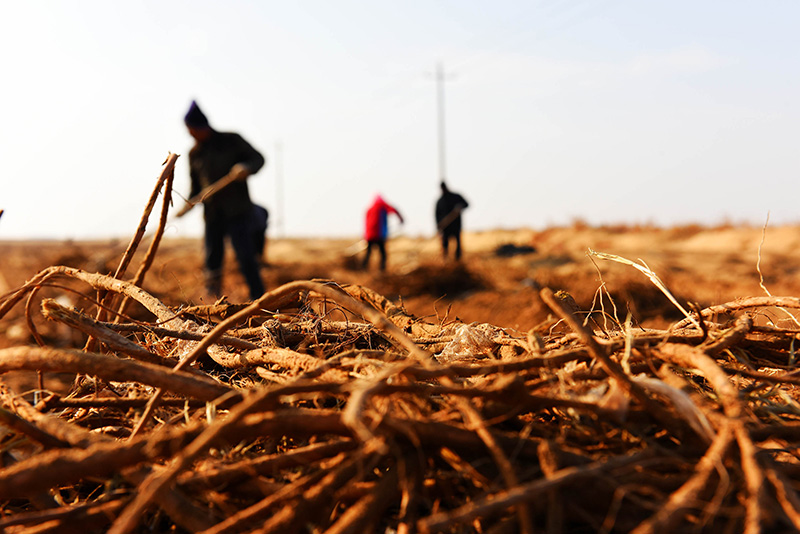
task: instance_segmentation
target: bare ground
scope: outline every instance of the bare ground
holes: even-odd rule
[[[296,279],[324,279],[367,286],[393,300],[401,301],[408,311],[420,317],[442,321],[457,318],[467,322],[483,322],[524,332],[547,318],[547,311],[538,298],[538,287],[568,290],[582,310],[603,308],[623,321],[628,310],[642,324],[662,327],[682,315],[643,273],[629,266],[588,256],[589,249],[616,255],[648,265],[684,306],[694,302],[704,307],[742,297],[766,294],[793,296],[800,294],[800,280],[797,275],[800,256],[800,227],[789,226],[768,228],[687,226],[672,228],[633,227],[593,228],[579,225],[540,231],[523,229],[467,233],[464,237],[464,260],[460,263],[442,261],[437,240],[430,238],[396,237],[389,242],[389,263],[386,273],[379,272],[375,261],[368,271],[357,268],[363,253],[356,239],[272,239],[268,246],[269,265],[262,270],[269,289]],[[123,240],[100,242],[0,242],[0,293],[9,292],[49,265],[65,265],[103,274],[113,272],[128,243]],[[210,303],[203,290],[202,245],[198,239],[164,240],[143,287],[169,305]],[[244,302],[247,294],[231,255],[226,260],[225,290],[231,302]],[[29,340],[18,318],[8,317],[0,325],[0,347]],[[610,298],[597,299],[601,286]],[[500,255],[503,246],[511,255]]]

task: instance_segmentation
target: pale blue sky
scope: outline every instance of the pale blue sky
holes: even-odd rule
[[[283,236],[356,236],[361,234],[363,212],[377,191],[397,207],[408,220],[398,232],[425,236],[434,233],[432,213],[439,182],[434,68],[441,60],[450,76],[446,85],[447,181],[472,203],[464,218],[466,230],[549,226],[581,219],[591,223],[715,224],[724,221],[777,224],[798,222],[800,122],[800,2],[786,1],[453,1],[130,1],[126,2],[31,0],[4,4],[0,25],[0,210],[0,239],[128,237],[132,234],[167,152],[179,153],[175,188],[184,195],[189,190],[185,155],[192,144],[181,121],[190,101],[196,98],[216,129],[239,132],[267,156],[267,167],[249,180],[253,198],[271,209],[273,235],[277,235],[280,211],[276,197],[277,159],[283,170]],[[171,224],[168,236],[201,234],[200,210]]]

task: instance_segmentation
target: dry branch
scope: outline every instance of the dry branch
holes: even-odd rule
[[[33,347],[17,347],[6,349],[0,349],[0,373],[15,370],[38,370],[48,372],[79,373],[97,376],[105,380],[121,382],[134,381],[156,387],[189,397],[209,401],[230,393],[232,389],[210,378],[184,372],[170,371],[161,366],[129,360],[121,360],[113,356],[74,350],[63,350]]]
[[[171,203],[173,180],[174,182],[174,167],[178,156],[174,154],[169,154],[165,163],[165,167],[157,182],[151,201],[154,202],[163,181],[164,189],[161,213],[159,221],[159,225],[142,262],[134,277],[132,283],[137,286],[141,287],[146,274],[154,260],[166,226],[169,209]],[[129,297],[124,297],[119,307],[115,321],[125,313],[129,301]],[[142,218],[144,223],[141,227],[143,233],[146,226],[146,218]],[[145,211],[149,218],[149,208]],[[115,275],[115,279],[121,276]]]
[[[125,354],[139,360],[158,365],[167,365],[164,359],[120,335],[100,322],[80,313],[62,306],[52,299],[44,299],[41,304],[43,315],[48,319],[61,322],[86,334],[104,343],[111,349]]]

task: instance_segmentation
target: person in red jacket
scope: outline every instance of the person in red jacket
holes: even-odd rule
[[[373,247],[377,247],[380,254],[380,267],[381,271],[385,271],[386,261],[386,249],[385,245],[388,234],[388,214],[392,213],[397,216],[401,224],[405,221],[397,209],[384,201],[380,195],[377,194],[372,204],[368,209],[366,213],[365,230],[364,238],[367,242],[367,250],[362,264],[363,268],[367,268]]]

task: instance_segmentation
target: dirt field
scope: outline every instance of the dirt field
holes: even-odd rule
[[[356,268],[362,255],[356,239],[272,239],[268,246],[269,265],[262,270],[269,289],[296,279],[329,279],[341,283],[365,285],[393,300],[400,300],[409,312],[433,322],[458,318],[466,322],[483,322],[524,332],[545,319],[548,313],[537,297],[537,288],[545,286],[572,294],[581,310],[600,309],[597,293],[602,286],[612,298],[604,303],[624,321],[627,308],[642,325],[661,327],[681,317],[680,312],[641,272],[630,266],[589,257],[589,249],[616,255],[635,261],[642,260],[655,272],[683,305],[690,301],[704,306],[726,302],[736,298],[766,294],[759,277],[771,295],[800,296],[800,278],[797,273],[800,257],[800,227],[731,227],[705,228],[694,226],[670,228],[632,227],[594,228],[577,225],[565,228],[468,233],[464,237],[465,258],[460,265],[443,262],[436,239],[399,237],[389,242],[389,263],[386,273],[378,272],[376,257],[369,271]],[[103,274],[113,272],[128,243],[119,239],[112,242],[0,242],[0,293],[7,293],[49,265],[65,265]],[[144,288],[170,305],[209,303],[203,287],[201,242],[197,240],[167,240],[160,245],[158,256],[145,281]],[[226,260],[225,290],[231,302],[242,302],[247,294],[231,255]],[[0,325],[0,347],[30,340],[18,317],[9,316]],[[504,248],[511,255],[500,255]]]

